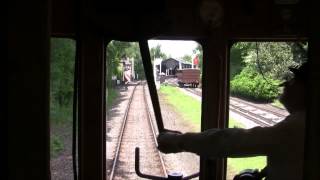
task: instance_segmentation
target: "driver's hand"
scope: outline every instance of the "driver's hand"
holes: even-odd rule
[[[178,131],[166,130],[165,131],[159,134],[157,138],[158,142],[158,148],[161,152],[166,153],[173,153],[182,152],[183,150],[181,147],[181,137],[182,133]]]

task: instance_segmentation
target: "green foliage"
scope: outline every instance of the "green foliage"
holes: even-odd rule
[[[139,78],[143,78],[144,76],[143,65],[141,61],[141,57],[138,43],[134,42],[111,41],[108,45],[107,48],[107,81],[108,87],[111,87],[111,80],[112,76],[117,76],[117,79],[122,79],[122,74],[123,72],[121,60],[122,60],[124,56],[125,56],[134,60],[134,63],[135,73],[139,74]]]
[[[307,59],[307,50],[308,44],[303,42],[240,42],[233,45],[230,54],[230,80],[231,78],[230,90],[231,94],[256,100],[270,101],[277,97],[280,93],[277,85],[285,78],[293,75],[288,69],[288,67],[300,65]]]
[[[62,38],[51,38],[51,59],[50,76],[51,74],[50,81],[50,121],[56,124],[61,124],[72,121],[72,111],[73,89],[74,73],[75,51],[75,41],[70,39]]]
[[[131,53],[133,53],[129,50],[127,50],[131,47],[131,43],[130,42],[112,41],[108,44],[107,49],[106,55],[107,63],[107,81],[108,85],[110,85],[112,76],[117,76],[118,79],[121,79],[122,75],[121,61],[124,56],[130,57]],[[129,54],[130,51],[130,55]]]
[[[244,64],[245,58],[252,49],[252,43],[244,42],[238,42],[231,47],[230,54],[230,79],[233,79],[234,76],[240,73],[243,68],[245,67],[245,62]]]
[[[52,157],[54,157],[58,155],[64,148],[64,146],[62,140],[56,135],[52,135],[50,141],[51,139],[50,144],[50,153]]]
[[[265,77],[265,78],[260,74],[247,67],[248,68],[244,68],[240,74],[235,76],[233,80],[231,81],[230,86],[230,91],[232,95],[240,96],[243,97],[259,101],[270,101],[274,99],[279,96],[279,90],[278,85],[281,81],[271,79],[270,77]]]
[[[68,149],[65,146],[68,138],[71,137],[72,117],[73,85],[74,87],[74,74],[75,52],[75,41],[70,39],[62,38],[51,38],[50,69],[50,129],[51,133],[50,140],[50,152],[51,158],[57,157],[64,149]],[[60,134],[63,132],[63,135]]]
[[[62,124],[73,121],[72,120],[72,118],[73,112],[72,106],[71,102],[69,105],[60,105],[56,103],[51,102],[50,105],[50,121],[55,123],[56,124]]]
[[[117,76],[118,80],[122,78],[122,66],[121,61],[124,56],[131,58],[134,62],[134,68],[135,72],[139,79],[145,79],[145,74],[143,66],[142,59],[140,53],[139,44],[135,42],[112,41],[108,44],[107,49],[107,79],[108,87],[110,87],[111,83],[111,77],[113,76]],[[159,58],[166,59],[166,55],[161,51],[161,47],[162,46],[158,45],[157,46],[150,49],[150,53],[151,59],[153,62],[155,58]]]
[[[70,104],[72,100],[73,96],[73,85],[74,73],[75,51],[75,41],[70,39],[60,38],[51,38],[51,69],[50,76],[51,74],[50,83],[51,100],[55,105],[56,103],[60,106],[65,106]]]
[[[186,54],[186,55],[183,56],[182,59],[183,60],[186,62],[192,63],[192,57],[191,56]]]
[[[248,54],[245,58],[245,64],[257,72],[266,76],[270,76],[271,78],[280,80],[285,77],[290,76],[290,72],[288,69],[288,67],[300,65],[304,61],[306,60],[306,52],[303,50],[297,50],[296,46],[301,43],[272,42],[259,42],[255,43],[251,43],[253,48],[248,52]]]
[[[290,76],[290,72],[288,71],[288,67],[293,66],[299,65],[307,59],[307,52],[308,44],[304,42],[238,42],[232,46],[230,54],[230,75],[231,79],[236,75],[241,72],[244,67],[249,67],[255,71],[266,76],[270,76],[271,78],[280,80],[284,77]]]
[[[156,58],[167,59],[167,58],[166,54],[161,51],[161,45],[158,44],[156,47],[152,47],[150,50],[151,61],[152,60],[153,62]]]

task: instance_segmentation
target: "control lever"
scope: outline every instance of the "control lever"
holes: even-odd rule
[[[168,177],[162,177],[150,175],[144,174],[140,171],[140,149],[137,147],[136,146],[135,153],[135,168],[136,174],[140,177],[148,179],[159,180],[187,180],[198,177],[199,175],[199,173],[196,173],[189,176],[183,177],[183,174],[181,173],[174,173],[168,174]]]

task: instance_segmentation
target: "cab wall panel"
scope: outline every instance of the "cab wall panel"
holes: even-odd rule
[[[73,37],[75,36],[76,26],[76,8],[77,8],[76,4],[76,0],[53,0],[52,3],[52,13],[51,17],[52,21],[52,36],[63,37]]]

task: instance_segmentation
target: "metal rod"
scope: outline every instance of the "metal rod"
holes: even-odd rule
[[[150,54],[147,40],[140,40],[139,42],[140,50],[142,58],[144,69],[146,77],[148,84],[150,94],[152,102],[155,115],[156,121],[158,127],[159,133],[163,132],[164,131],[164,127],[162,118],[160,106],[156,88],[154,80],[153,71],[151,70],[153,70],[151,62]]]
[[[78,104],[79,80],[79,65],[80,61],[79,59],[81,55],[79,50],[80,48],[80,42],[76,42],[76,54],[74,68],[74,82],[73,89],[74,87],[73,102],[73,113],[72,134],[72,155],[73,175],[73,180],[78,180],[78,158],[77,160],[78,155],[78,151],[77,146],[78,138]]]
[[[185,177],[184,176],[183,180],[187,180],[195,178],[199,176],[201,174],[199,172]]]
[[[145,174],[141,173],[140,168],[140,149],[137,147],[136,146],[135,153],[135,168],[136,174],[140,177],[149,179],[158,180],[165,180],[168,178],[162,177],[161,177],[150,175]]]

